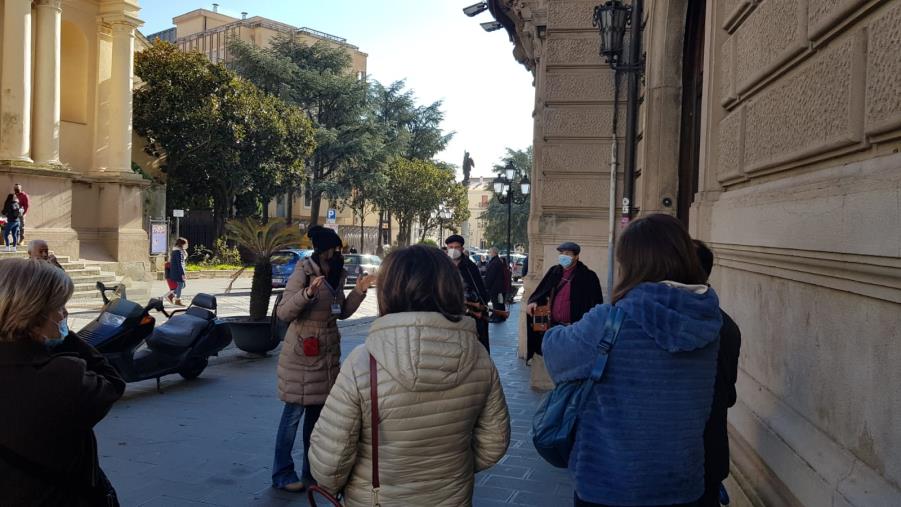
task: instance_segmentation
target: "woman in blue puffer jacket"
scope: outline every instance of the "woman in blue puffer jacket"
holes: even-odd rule
[[[721,321],[718,298],[708,286],[689,234],[678,220],[668,215],[653,215],[634,221],[619,238],[616,254],[619,267],[619,279],[612,300],[627,315],[611,352],[603,379],[596,385],[580,419],[569,467],[575,483],[575,506],[694,506],[704,493],[704,429],[712,404]],[[548,371],[555,383],[587,378],[595,359],[610,304],[598,305],[574,325],[549,329],[544,337],[543,352]]]

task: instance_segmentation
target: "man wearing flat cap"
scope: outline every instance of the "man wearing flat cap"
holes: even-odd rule
[[[602,289],[597,275],[579,260],[580,246],[573,242],[564,242],[556,249],[559,253],[558,263],[551,267],[530,297],[525,311],[532,317],[540,307],[549,307],[550,326],[571,324],[580,320],[584,314],[603,301]],[[535,354],[541,355],[541,343],[544,333],[534,330],[531,321],[528,327],[527,360]]]
[[[448,255],[458,269],[462,278],[467,314],[476,320],[478,339],[490,353],[488,322],[488,310],[487,303],[491,299],[485,286],[479,270],[475,263],[464,253],[465,238],[455,234],[448,237],[445,242]]]

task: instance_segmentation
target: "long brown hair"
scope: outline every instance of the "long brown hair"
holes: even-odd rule
[[[639,219],[631,223],[621,236],[617,244],[616,257],[619,268],[619,279],[614,291],[612,299],[614,303],[624,297],[631,289],[644,282],[660,282],[666,280],[687,284],[704,284],[707,278],[699,263],[694,244],[683,224],[673,216],[662,214],[654,214]]]
[[[377,285],[379,310],[380,315],[415,311],[440,313],[450,320],[458,323],[464,313],[463,286],[460,274],[446,254],[434,247],[417,245],[392,251],[380,268]]]

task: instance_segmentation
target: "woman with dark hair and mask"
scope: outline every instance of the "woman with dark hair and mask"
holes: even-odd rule
[[[348,319],[360,306],[375,276],[360,276],[353,291],[346,297],[343,289],[347,275],[341,253],[342,242],[334,230],[315,225],[307,232],[314,246],[314,253],[299,263],[287,283],[282,301],[277,308],[277,318],[290,322],[279,357],[277,371],[279,396],[285,404],[277,435],[272,478],[273,487],[295,492],[303,491],[313,480],[307,456],[311,434],[327,396],[338,375],[341,352],[337,319]],[[299,423],[303,416],[304,462],[300,479],[296,473],[292,453]]]
[[[707,277],[701,266],[693,242],[681,222],[669,215],[655,214],[634,221],[621,235],[616,251],[619,275],[612,299],[615,306],[625,314],[618,336],[612,347],[602,379],[595,384],[580,418],[568,467],[575,483],[574,506],[696,506],[704,491],[704,430],[712,405],[722,318],[716,293],[705,284]],[[595,306],[575,324],[550,328],[544,336],[543,353],[548,372],[555,383],[587,379],[596,360],[611,304]]]
[[[510,419],[498,373],[486,349],[476,341],[476,323],[465,315],[462,279],[449,258],[436,248],[418,245],[391,252],[380,268],[378,287],[380,317],[372,323],[365,344],[354,349],[342,366],[339,378],[329,395],[312,438],[310,457],[313,473],[321,487],[332,493],[344,491],[346,507],[363,507],[377,504],[401,506],[460,507],[472,505],[475,473],[491,467],[504,456],[510,440]],[[378,481],[373,479],[373,417],[378,420]],[[377,402],[374,416],[371,378],[374,372]]]

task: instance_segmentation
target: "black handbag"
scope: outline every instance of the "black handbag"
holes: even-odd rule
[[[574,444],[579,417],[595,384],[601,381],[610,352],[617,338],[626,313],[613,305],[606,320],[601,341],[598,347],[598,356],[588,378],[559,383],[542,402],[533,419],[532,430],[533,444],[540,455],[550,464],[559,468],[567,468],[571,452]]]

